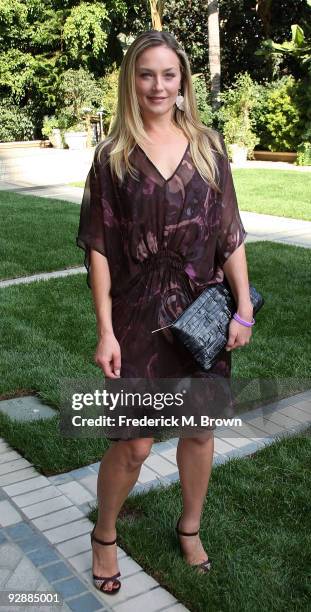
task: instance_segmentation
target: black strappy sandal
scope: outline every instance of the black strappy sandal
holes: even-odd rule
[[[116,594],[120,590],[121,586],[121,582],[117,578],[122,574],[119,572],[114,575],[109,577],[100,577],[93,574],[93,582],[95,587],[102,592],[111,595]],[[94,534],[96,526],[95,525],[90,535],[91,539],[91,546],[94,541],[102,545],[111,545],[115,544],[117,539],[109,542],[98,539]],[[111,590],[104,589],[105,585],[109,582],[114,582],[113,586]],[[114,587],[115,583],[117,585],[115,589]]]
[[[197,564],[187,564],[191,567],[200,568],[206,573],[210,571],[212,564],[211,558],[207,558],[206,560],[201,563]],[[179,525],[181,517],[180,516],[176,525],[175,530],[178,535],[187,536],[194,536],[198,535],[199,531],[199,530],[195,532],[191,533],[187,533],[180,530],[179,529]],[[179,543],[182,554],[183,553],[180,541],[179,539]]]

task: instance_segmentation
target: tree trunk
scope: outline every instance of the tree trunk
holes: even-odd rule
[[[162,22],[164,6],[164,0],[149,0],[150,2],[151,16],[152,22],[152,26],[154,30],[162,31]]]
[[[256,10],[263,24],[265,38],[271,38],[271,31],[272,9],[272,0],[257,0],[256,5]]]
[[[208,29],[209,51],[209,64],[211,84],[211,96],[212,108],[216,111],[220,105],[220,78],[221,74],[220,53],[220,43],[219,20],[219,15],[218,0],[208,0]]]

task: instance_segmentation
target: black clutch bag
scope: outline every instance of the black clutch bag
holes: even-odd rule
[[[236,309],[236,304],[229,285],[226,279],[224,282],[213,284],[207,287],[191,305],[173,322],[169,325],[154,331],[152,333],[159,331],[162,329],[170,328],[174,334],[185,346],[191,353],[203,370],[208,371],[215,361],[219,353],[227,343],[228,337],[228,330],[230,322]],[[264,304],[264,300],[262,296],[253,286],[249,285],[250,293],[250,298],[253,305],[253,314],[255,315]]]

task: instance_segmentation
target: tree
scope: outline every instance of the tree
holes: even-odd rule
[[[57,89],[63,73],[70,69],[77,70],[81,67],[90,72],[97,78],[102,77],[110,66],[114,57],[120,62],[122,58],[122,49],[117,37],[129,9],[133,10],[134,1],[112,0],[89,2],[82,0],[14,0],[0,0],[0,100],[6,100],[25,108],[31,103],[39,130],[44,115],[55,112],[57,101]]]
[[[220,43],[219,20],[218,0],[208,0],[208,31],[209,53],[209,63],[211,87],[211,99],[212,107],[215,111],[220,105],[220,101],[219,97],[220,93],[220,83],[221,85],[220,77],[221,73],[220,54]]]
[[[280,43],[278,43],[270,39],[263,42],[260,49],[257,52],[258,55],[262,55],[266,57],[271,57],[276,60],[275,64],[278,69],[280,63],[284,63],[284,60],[290,58],[297,62],[297,69],[301,71],[301,76],[304,76],[307,72],[311,73],[311,29],[309,20],[305,20],[303,24],[303,28],[297,24],[291,25],[291,40]],[[311,0],[307,0],[308,7],[311,7]]]
[[[77,70],[70,69],[62,74],[58,89],[58,95],[67,113],[71,116],[73,120],[80,120],[83,113],[83,108],[98,106],[101,104],[102,92],[95,79],[91,74],[81,67]]]
[[[153,29],[160,31],[162,30],[162,22],[164,7],[164,0],[149,0],[151,13],[152,23]]]

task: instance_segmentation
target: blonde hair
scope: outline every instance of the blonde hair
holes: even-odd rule
[[[176,107],[173,113],[173,120],[176,126],[180,128],[186,136],[190,144],[190,150],[194,165],[203,179],[211,184],[216,191],[220,191],[218,184],[219,178],[215,152],[225,155],[218,133],[214,130],[206,126],[200,121],[191,76],[191,70],[188,57],[171,34],[161,31],[153,30],[141,33],[132,43],[124,56],[119,73],[118,98],[116,115],[108,137],[97,148],[99,160],[102,149],[112,143],[109,158],[111,169],[122,182],[126,171],[137,179],[137,174],[130,162],[129,156],[136,143],[140,145],[148,137],[145,131],[136,93],[135,76],[136,63],[138,56],[148,48],[156,46],[164,46],[173,50],[179,58],[181,73],[181,91],[184,98],[184,112]]]

